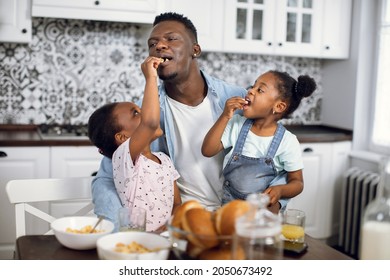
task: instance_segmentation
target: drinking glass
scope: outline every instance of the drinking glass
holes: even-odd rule
[[[145,231],[146,227],[146,210],[141,208],[131,208],[126,207],[119,209],[118,217],[119,221],[119,231]]]
[[[301,210],[295,209],[286,209],[282,214],[282,239],[295,243],[304,243],[305,229],[304,231],[305,225],[305,212]]]
[[[281,218],[268,210],[267,206],[269,202],[269,196],[265,194],[252,194],[248,196],[247,201],[251,204],[252,208],[244,215],[236,219],[235,226],[235,230],[236,230],[233,241],[232,252],[233,259],[241,259],[240,255],[243,255],[245,259],[252,260],[266,260],[270,259],[275,260],[282,259],[283,255],[283,245],[280,237],[281,229]]]

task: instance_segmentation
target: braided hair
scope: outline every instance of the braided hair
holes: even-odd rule
[[[96,110],[90,117],[88,123],[88,136],[92,143],[98,148],[100,153],[107,157],[111,158],[114,152],[118,146],[115,141],[115,134],[123,129],[117,124],[116,118],[113,113],[114,110],[118,103],[112,103],[106,104]]]
[[[283,101],[287,103],[287,108],[283,114],[282,118],[287,118],[291,117],[292,113],[297,109],[300,104],[302,99],[311,96],[316,89],[317,85],[314,79],[307,75],[300,75],[297,80],[296,80],[287,73],[273,70],[275,71],[268,71],[274,75],[275,75],[277,82],[277,88],[279,92],[280,96]]]

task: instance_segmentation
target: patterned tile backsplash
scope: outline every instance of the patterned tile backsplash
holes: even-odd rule
[[[33,38],[30,44],[0,43],[0,124],[29,124],[56,123],[85,124],[93,110],[106,103],[117,101],[135,101],[142,95],[144,79],[139,66],[147,55],[146,39],[151,27],[125,23],[39,18],[33,18]],[[284,120],[284,124],[317,124],[321,122],[320,117],[322,95],[321,74],[321,60],[317,59],[239,54],[203,52],[199,60],[201,68],[210,74],[234,84],[246,87],[252,84],[259,74],[271,69],[287,71],[294,77],[305,73],[311,76],[318,82],[318,89],[311,97],[304,99],[300,107],[295,113],[292,119]]]

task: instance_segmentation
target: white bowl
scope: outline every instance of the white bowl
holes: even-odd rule
[[[100,259],[109,260],[137,260],[135,259],[144,260],[166,260],[168,257],[170,249],[170,242],[168,239],[161,236],[157,234],[145,232],[119,232],[108,235],[101,238],[97,241],[97,252]],[[134,241],[150,250],[157,250],[152,252],[146,253],[123,253],[115,251],[115,247],[117,243],[122,243],[128,245]]]
[[[99,238],[109,234],[114,230],[114,224],[108,220],[104,220],[100,222],[96,229],[101,232],[93,233],[84,233],[86,234],[78,233],[66,232],[66,228],[70,228],[74,230],[80,230],[84,227],[89,225],[93,227],[99,219],[97,217],[79,216],[75,216],[73,217],[65,217],[57,219],[51,223],[51,227],[58,241],[64,246],[71,249],[84,250],[92,249],[96,248],[96,243]]]

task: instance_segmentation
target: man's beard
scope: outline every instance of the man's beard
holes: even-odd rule
[[[168,75],[165,75],[159,74],[159,78],[164,81],[169,81],[174,79],[179,75],[177,74],[179,73],[175,72]]]

